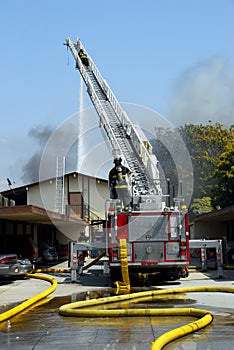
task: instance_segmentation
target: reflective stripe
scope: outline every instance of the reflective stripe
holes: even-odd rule
[[[117,179],[117,175],[111,175],[112,180],[113,179]],[[125,178],[126,178],[126,174],[122,174],[122,177]]]

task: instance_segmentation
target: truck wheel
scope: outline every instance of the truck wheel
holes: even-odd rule
[[[119,269],[110,269],[111,281],[111,282],[122,281],[122,277],[121,270]]]

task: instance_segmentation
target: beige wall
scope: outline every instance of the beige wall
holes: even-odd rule
[[[105,205],[105,201],[109,198],[109,193],[108,186],[106,182],[85,176],[79,175],[75,177],[73,175],[69,175],[69,179],[65,176],[64,187],[64,206],[68,205],[68,192],[81,192],[83,196],[85,206],[90,206],[90,210],[97,215],[104,218]],[[27,194],[27,204],[42,207],[48,210],[55,211],[55,194],[56,188],[55,179],[53,180],[49,180],[33,186],[29,186]]]
[[[100,180],[100,184],[97,179],[91,179],[90,194],[90,210],[94,213],[99,216],[103,219],[105,218],[105,203],[108,198],[109,200],[109,192],[107,183],[101,182]]]
[[[217,222],[208,222],[203,221],[199,222],[194,222],[190,227],[190,239],[198,239],[202,238],[213,239],[220,239],[224,236],[226,236],[226,225],[225,223]]]
[[[27,195],[27,204],[29,205],[33,205],[48,209],[49,210],[54,211],[55,209],[55,180],[48,180],[36,185],[31,186],[28,188]],[[42,192],[42,196],[41,198],[41,194]]]
[[[68,203],[68,199],[69,193],[76,192],[82,193],[84,204],[89,209],[90,213],[89,218],[92,219],[97,218],[105,219],[105,202],[109,197],[108,183],[104,181],[75,173],[65,177],[64,186],[64,209]],[[29,186],[27,194],[27,205],[34,205],[47,209],[45,210],[55,211],[55,198],[56,186],[55,179],[31,186]],[[84,223],[73,225],[64,225],[58,222],[53,222],[59,233],[58,239],[63,241],[65,236],[66,237],[71,240],[76,240],[79,238],[80,232],[85,229]]]
[[[68,182],[69,184],[69,192],[81,192],[83,196],[84,204],[85,206],[89,206],[90,211],[103,219],[105,216],[105,202],[109,197],[109,192],[107,183],[101,180],[97,180],[96,178],[87,177],[87,176],[78,175],[78,178],[71,175],[67,181],[66,179],[65,186],[65,194],[68,190]]]

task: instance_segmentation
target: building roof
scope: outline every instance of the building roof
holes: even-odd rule
[[[214,211],[200,215],[193,219],[194,222],[207,221],[213,221],[211,222],[218,221],[230,221],[234,220],[234,205],[218,210]]]
[[[70,225],[74,225],[81,224],[85,226],[88,224],[84,220],[74,217],[69,216],[51,211],[46,210],[43,208],[32,205],[20,205],[16,206],[4,206],[0,207],[0,219],[7,220],[24,222],[42,224],[48,225],[52,225],[52,219],[53,223],[57,221],[59,224]]]
[[[37,181],[33,183],[25,184],[18,187],[13,187],[9,189],[1,191],[0,194],[5,195],[11,194],[15,192],[16,194],[17,195],[26,190],[26,188],[32,187],[39,184],[41,181],[41,183],[55,179],[55,177],[51,178],[44,179],[39,182],[40,181]],[[74,175],[80,176],[78,175],[86,177],[93,179],[97,179],[96,180],[104,183],[108,183],[108,180],[103,178],[97,177],[91,175],[80,173],[74,171],[72,172],[71,172],[64,174],[64,177],[70,176],[76,174]]]

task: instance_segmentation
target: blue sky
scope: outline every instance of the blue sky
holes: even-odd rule
[[[27,161],[40,147],[38,140],[29,136],[31,130],[38,130],[46,126],[54,128],[78,110],[79,84],[80,74],[74,70],[74,60],[63,45],[67,35],[73,40],[78,36],[112,89],[119,101],[138,104],[154,109],[176,125],[206,123],[209,119],[230,125],[233,119],[234,53],[234,0],[226,0],[95,0],[0,0],[1,59],[1,83],[0,87],[1,103],[0,155],[1,159],[0,190],[7,188],[6,177],[10,178],[18,187],[22,182],[22,167]],[[85,100],[85,106],[91,105],[88,96]]]

